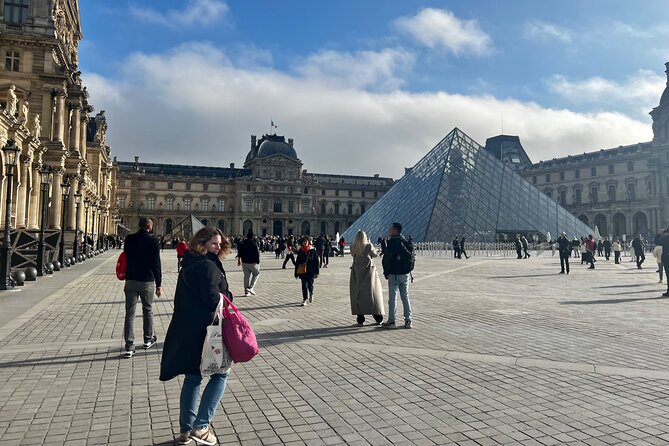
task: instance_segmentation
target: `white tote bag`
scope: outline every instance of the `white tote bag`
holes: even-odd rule
[[[202,376],[209,376],[216,373],[224,374],[230,371],[233,362],[223,341],[222,332],[222,319],[223,299],[221,298],[216,310],[214,318],[211,325],[207,327],[207,332],[203,346],[201,357],[200,371]],[[215,323],[218,318],[218,325]]]

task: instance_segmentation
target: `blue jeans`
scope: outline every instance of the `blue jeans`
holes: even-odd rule
[[[388,322],[395,322],[397,293],[399,292],[403,305],[404,317],[405,321],[411,321],[411,307],[408,294],[409,278],[409,274],[402,274],[398,275],[388,275],[389,299],[389,309]]]
[[[180,433],[189,432],[195,429],[204,429],[210,424],[225,390],[227,381],[227,374],[215,374],[211,375],[203,393],[197,413],[195,412],[201,384],[202,378],[200,374],[186,374],[181,392],[180,403]]]

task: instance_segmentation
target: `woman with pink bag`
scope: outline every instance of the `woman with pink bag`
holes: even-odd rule
[[[170,380],[181,374],[185,375],[180,397],[180,433],[175,442],[180,445],[186,445],[195,442],[202,445],[213,445],[217,443],[217,438],[211,430],[210,424],[225,390],[227,381],[227,373],[215,373],[210,376],[198,407],[197,403],[202,377],[200,371],[202,350],[207,332],[207,327],[212,324],[222,294],[232,299],[221,260],[231,251],[231,244],[219,229],[212,228],[203,228],[194,235],[183,258],[175,292],[174,311],[165,340],[161,362],[160,381]]]

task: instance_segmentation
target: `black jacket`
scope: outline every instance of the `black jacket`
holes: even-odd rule
[[[409,273],[396,270],[398,266],[397,262],[397,258],[400,251],[406,249],[402,244],[409,242],[401,235],[397,236],[389,237],[384,251],[384,255],[382,260],[383,274],[387,277],[391,275],[404,275]]]
[[[638,238],[634,238],[632,242],[632,246],[634,249],[635,253],[639,253],[643,252],[643,245],[640,239]]]
[[[321,251],[325,249],[325,242],[326,244],[325,238],[319,236],[315,241],[314,244],[315,244],[315,248],[319,251]]]
[[[558,248],[559,252],[565,254],[569,254],[571,251],[571,241],[567,238],[563,236],[559,236],[557,240]]]
[[[179,273],[174,300],[174,312],[165,339],[161,361],[160,380],[167,381],[181,374],[191,373],[196,374],[200,373],[201,354],[206,334],[207,326],[211,325],[220,299],[220,293],[224,293],[232,299],[224,269],[218,257],[212,254],[202,255],[194,255],[187,251],[182,261],[182,268]]]
[[[254,264],[260,264],[260,253],[257,245],[254,240],[246,238],[240,245],[238,249],[238,253],[237,257],[241,258],[241,263]]]
[[[143,282],[155,282],[157,288],[161,286],[162,279],[159,241],[145,230],[141,229],[137,232],[126,236],[124,244],[124,251],[126,254],[126,280],[131,280]]]
[[[310,249],[308,253],[305,253],[301,246],[297,248],[297,253],[295,271],[295,277],[299,277],[305,279],[310,279],[319,274],[319,260],[318,255],[314,249]],[[307,263],[307,273],[303,275],[297,276],[297,270],[298,266],[303,263]]]

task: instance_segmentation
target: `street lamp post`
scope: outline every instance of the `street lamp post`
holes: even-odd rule
[[[84,260],[86,260],[88,255],[88,221],[89,215],[90,199],[87,197],[84,201],[85,214],[85,218],[84,241]]]
[[[98,229],[98,235],[96,239],[96,250],[101,250],[102,246],[101,248],[100,238],[102,234],[102,230],[103,230],[101,223],[102,207],[98,205],[97,214],[98,223],[97,221]]]
[[[61,267],[64,267],[65,253],[65,234],[66,228],[67,208],[69,196],[71,185],[68,177],[65,177],[62,184],[60,185],[62,192],[62,202],[61,225],[61,231],[59,249],[59,260]]]
[[[10,274],[11,270],[11,254],[12,256],[10,230],[11,220],[12,186],[13,170],[18,160],[19,150],[14,140],[8,140],[2,150],[5,156],[5,174],[7,179],[6,184],[6,200],[4,233],[2,249],[0,252],[0,270],[4,277],[0,281],[0,290],[7,290],[11,282]]]
[[[91,237],[93,250],[95,250],[95,246],[96,241],[95,234],[95,224],[96,216],[97,204],[93,201],[91,208]]]
[[[40,232],[39,236],[37,258],[36,266],[38,276],[43,276],[45,272],[44,269],[45,227],[46,223],[47,199],[49,188],[52,182],[53,174],[49,166],[44,166],[40,170],[41,196]]]
[[[77,191],[74,196],[75,200],[76,207],[75,212],[76,217],[75,232],[73,244],[73,263],[76,263],[78,254],[78,241],[80,229],[80,224],[79,211],[81,203],[82,195],[80,191]]]

